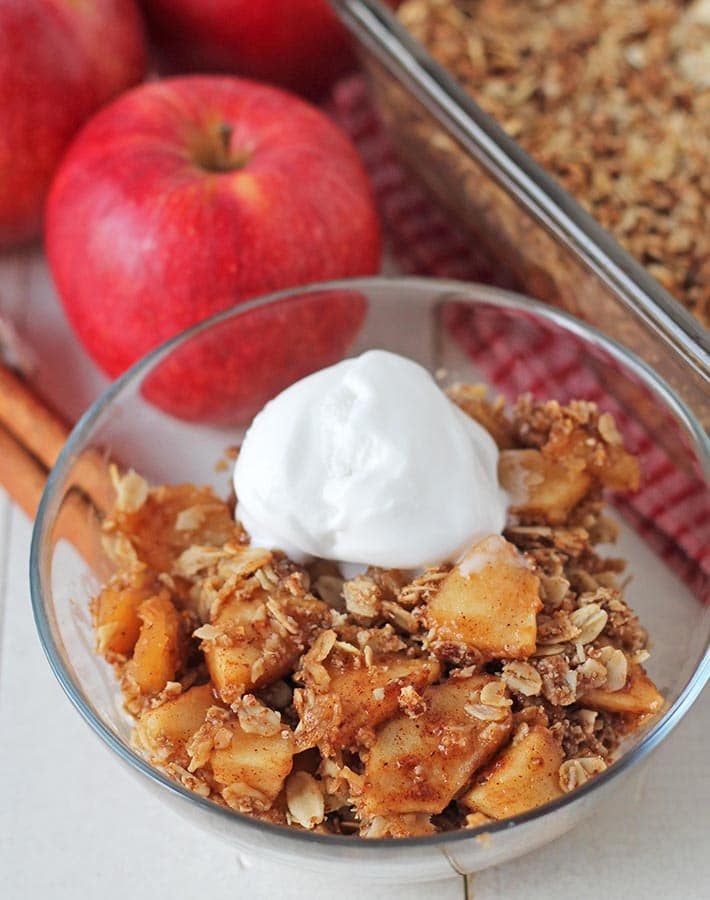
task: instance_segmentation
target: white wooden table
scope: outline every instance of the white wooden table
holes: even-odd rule
[[[458,900],[466,895],[462,879],[392,888],[369,884],[364,870],[361,882],[340,884],[297,868],[276,868],[240,858],[232,848],[212,841],[188,822],[178,819],[121,766],[82,722],[53,678],[39,645],[30,610],[28,579],[30,523],[0,490],[0,896],[5,900],[78,900],[98,896],[110,900],[175,900],[197,897],[215,900],[242,898],[337,898],[341,900]],[[636,783],[627,783],[594,817],[557,842],[519,861],[475,875],[467,888],[475,900],[546,900],[607,898],[704,900],[710,897],[710,785],[708,739],[710,732],[710,701],[707,691],[684,721],[655,754]],[[75,416],[92,398],[103,383],[75,346],[38,258],[31,256],[0,261],[0,312],[9,313],[36,349],[38,376],[44,390],[65,413]],[[653,582],[657,577],[651,564],[636,577]]]

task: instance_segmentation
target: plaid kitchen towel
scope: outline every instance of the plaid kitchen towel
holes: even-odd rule
[[[643,480],[640,492],[616,503],[623,515],[705,602],[710,602],[710,493],[701,474],[692,474],[678,468],[660,443],[631,418],[588,367],[581,368],[569,338],[556,342],[547,335],[544,353],[536,354],[528,347],[515,346],[508,334],[482,332],[478,322],[476,332],[463,333],[461,339],[473,360],[482,363],[490,383],[510,397],[525,391],[541,398],[551,394],[563,398],[577,396],[594,401],[613,412],[629,449],[639,457]],[[336,85],[330,104],[330,113],[350,135],[360,151],[371,178],[389,246],[400,269],[407,273],[477,281],[509,288],[515,285],[496,267],[483,248],[476,247],[450,224],[445,214],[399,162],[371,104],[363,77],[354,75]]]

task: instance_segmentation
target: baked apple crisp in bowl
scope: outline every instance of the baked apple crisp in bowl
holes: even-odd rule
[[[522,297],[486,287],[425,279],[361,279],[293,290],[239,306],[195,327],[147,357],[114,384],[77,425],[48,482],[32,538],[31,583],[36,622],[48,659],[70,700],[100,738],[175,810],[250,853],[317,869],[366,865],[369,877],[394,881],[419,880],[481,869],[533,850],[574,826],[663,739],[689,708],[708,677],[708,441],[689,411],[645,365],[586,325]],[[312,311],[327,305],[349,310],[346,333],[308,343]],[[206,352],[224,356],[225,381],[198,398],[199,362]],[[165,384],[179,385],[185,422],[160,409]]]

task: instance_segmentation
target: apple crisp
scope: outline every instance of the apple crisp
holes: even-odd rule
[[[710,326],[710,233],[707,212],[710,185],[708,177],[710,94],[710,6],[706,0],[528,0],[406,0],[397,13],[404,25],[518,143],[562,184],[653,276],[705,326]]]
[[[324,833],[395,838],[472,827],[517,815],[569,793],[609,766],[622,739],[662,709],[664,701],[645,671],[647,634],[623,598],[622,560],[601,555],[596,547],[615,539],[615,523],[605,515],[603,490],[624,491],[638,487],[637,462],[625,449],[612,417],[586,402],[536,403],[524,396],[511,408],[488,400],[480,387],[462,384],[449,389],[451,400],[490,431],[500,450],[499,476],[512,501],[505,532],[476,543],[458,561],[416,574],[374,567],[346,581],[333,563],[321,560],[300,567],[280,552],[250,546],[248,534],[234,518],[234,503],[221,501],[210,489],[190,485],[149,487],[137,473],[114,474],[116,508],[104,524],[106,550],[116,571],[91,604],[98,652],[114,666],[129,714],[135,719],[134,744],[153,764],[198,795],[266,821]]]

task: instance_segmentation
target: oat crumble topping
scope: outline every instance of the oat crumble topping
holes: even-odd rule
[[[409,30],[533,158],[551,173],[669,291],[705,325],[710,325],[710,231],[707,212],[710,201],[710,7],[707,0],[458,0],[406,0],[397,13]]]

